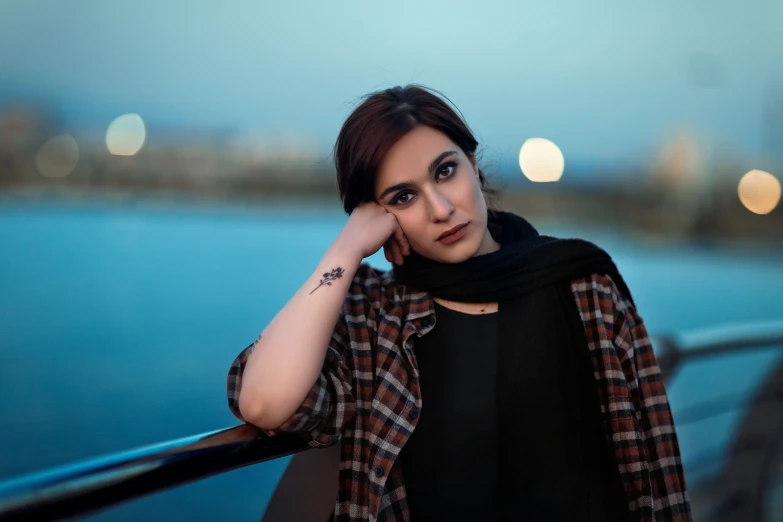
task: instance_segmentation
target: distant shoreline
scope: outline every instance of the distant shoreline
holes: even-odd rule
[[[540,223],[578,223],[582,226],[620,230],[633,234],[649,242],[695,244],[733,248],[768,248],[783,251],[783,234],[779,233],[780,216],[766,216],[746,215],[746,211],[709,224],[718,223],[715,227],[689,230],[678,227],[676,222],[663,223],[661,211],[650,198],[627,198],[621,193],[600,192],[587,194],[578,191],[548,190],[527,191],[514,188],[502,190],[497,200],[497,208],[516,212]],[[0,191],[0,203],[25,203],[36,204],[47,201],[58,204],[75,205],[86,203],[123,207],[136,205],[167,208],[173,206],[197,210],[268,211],[283,212],[288,208],[298,213],[303,209],[344,215],[336,187],[331,190],[270,190],[266,192],[244,192],[190,191],[167,189],[151,190],[128,188],[52,186],[5,186]],[[726,222],[735,226],[726,227]]]

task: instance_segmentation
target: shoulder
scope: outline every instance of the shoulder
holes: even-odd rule
[[[628,291],[620,290],[625,287],[625,283],[618,284],[619,274],[614,276],[609,274],[597,272],[571,281],[571,289],[578,303],[580,310],[604,313],[631,319],[636,317],[635,308]]]
[[[640,360],[650,349],[650,340],[643,320],[637,312],[632,300],[622,290],[625,284],[618,285],[616,280],[620,276],[602,273],[594,273],[571,282],[571,289],[575,298],[578,311],[588,339],[588,344],[593,343],[598,351],[602,351],[604,342],[611,343],[621,362],[633,358],[635,367],[651,367],[655,361],[649,358]],[[635,379],[634,375],[628,375],[629,380]]]

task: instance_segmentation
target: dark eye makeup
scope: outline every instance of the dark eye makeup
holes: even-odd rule
[[[435,170],[436,181],[445,178],[447,179],[453,176],[457,168],[457,162],[452,161],[441,164]],[[407,189],[400,192],[390,200],[390,205],[395,206],[402,206],[412,201],[409,199],[402,201],[403,197],[416,194],[411,190]],[[444,170],[451,169],[451,171],[447,174],[442,174]]]

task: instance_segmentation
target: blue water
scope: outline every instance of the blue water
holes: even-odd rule
[[[147,201],[113,204],[18,203],[0,200],[0,454],[0,478],[116,451],[225,427],[237,422],[225,406],[225,373],[234,356],[251,342],[309,274],[347,219],[336,204],[332,208],[270,204],[247,207],[169,205]],[[774,251],[706,249],[690,245],[652,245],[619,231],[562,225],[542,224],[542,232],[586,237],[610,251],[624,274],[651,332],[674,332],[727,323],[783,318],[783,253]],[[126,521],[163,518],[202,521],[222,519],[257,521],[286,463],[286,459],[233,472],[133,502],[95,516],[96,520]],[[698,382],[698,377],[681,379],[669,388],[672,404],[688,401],[690,382]],[[683,454],[696,450],[705,434],[681,432]],[[709,369],[718,381],[731,378],[732,364]],[[380,253],[369,260],[378,267],[389,267]],[[772,366],[767,359],[751,364],[758,369]]]

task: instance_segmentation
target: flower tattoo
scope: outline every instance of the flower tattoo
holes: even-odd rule
[[[330,272],[326,272],[323,274],[323,278],[320,282],[319,286],[309,293],[312,294],[316,290],[325,284],[327,285],[331,285],[333,281],[342,277],[344,272],[344,271],[341,267],[337,267]]]

